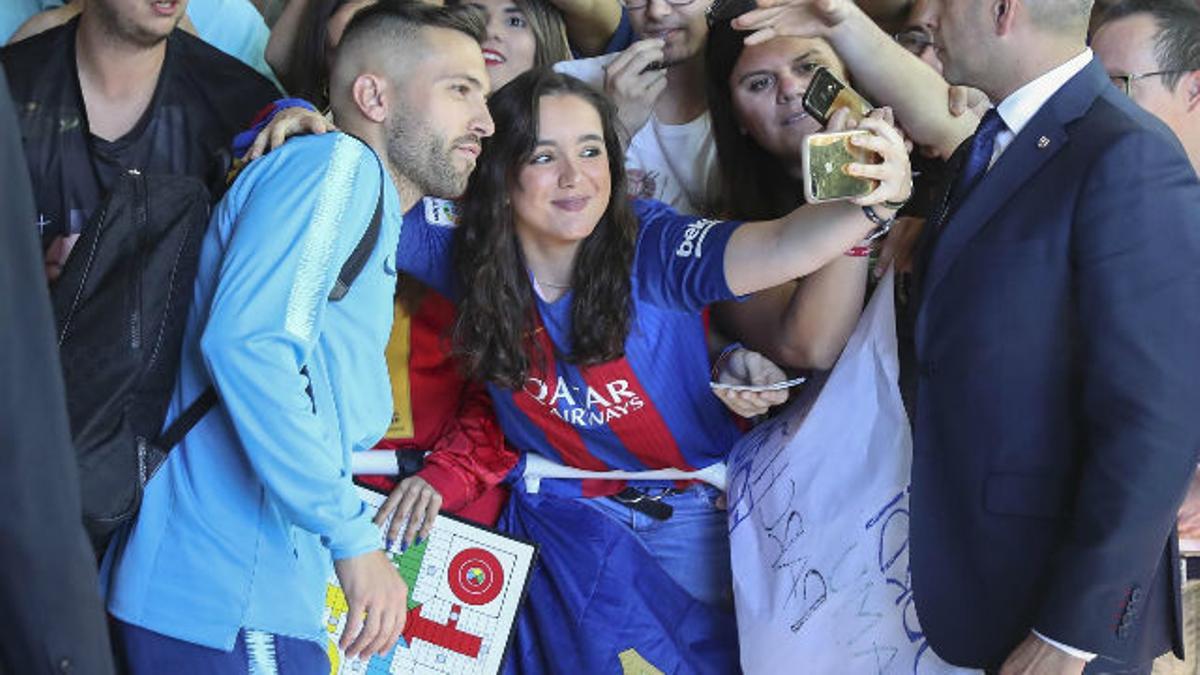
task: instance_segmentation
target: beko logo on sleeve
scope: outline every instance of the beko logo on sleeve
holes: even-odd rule
[[[676,249],[675,255],[679,257],[693,257],[700,258],[702,254],[702,244],[709,231],[720,221],[709,219],[702,219],[689,224],[685,231],[683,240]]]

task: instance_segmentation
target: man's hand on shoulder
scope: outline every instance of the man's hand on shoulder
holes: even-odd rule
[[[379,654],[384,655],[392,649],[400,636],[406,622],[408,586],[382,550],[375,550],[361,555],[335,561],[335,570],[348,604],[346,625],[339,645],[349,658]]]
[[[1071,655],[1031,633],[1008,657],[999,671],[1000,675],[1081,675],[1086,665],[1086,661]]]

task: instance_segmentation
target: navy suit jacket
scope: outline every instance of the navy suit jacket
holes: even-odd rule
[[[996,668],[1032,628],[1059,642],[1122,661],[1142,663],[1178,644],[1178,557],[1173,525],[1200,448],[1200,183],[1171,131],[1114,88],[1095,60],[1060,89],[1023,129],[980,182],[928,240],[915,328],[918,376],[912,476],[911,567],[919,619],[934,650],[953,664]],[[964,148],[951,161],[962,164]]]

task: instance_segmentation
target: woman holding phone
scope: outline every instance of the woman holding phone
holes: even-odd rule
[[[880,155],[881,163],[850,165],[850,173],[880,182],[877,189],[856,201],[811,206],[756,222],[722,221],[680,215],[659,202],[626,200],[624,162],[612,104],[599,93],[571,77],[535,70],[519,76],[488,101],[498,132],[487,140],[463,199],[458,229],[450,230],[407,218],[397,253],[397,266],[458,300],[452,343],[470,377],[485,381],[507,440],[524,458],[583,471],[639,472],[666,469],[696,473],[723,461],[741,432],[709,390],[703,308],[810,274],[834,260],[893,214],[883,203],[906,200],[910,187],[908,158],[900,134],[883,120],[864,120],[865,147]],[[543,480],[535,493],[520,479],[499,526],[543,545],[520,625],[515,660],[529,669],[549,668],[542,645],[567,642],[586,664],[599,646],[575,624],[545,623],[546,616],[575,616],[570,590],[596,585],[594,561],[611,560],[615,549],[642,556],[638,576],[654,580],[652,589],[630,587],[588,596],[587,603],[608,602],[610,611],[634,612],[649,590],[660,607],[673,597],[687,597],[703,612],[727,613],[731,606],[727,534],[719,490],[704,484],[634,478],[627,481]],[[730,636],[694,634],[692,642],[665,624],[653,630],[641,626],[635,639],[677,645],[682,670],[705,672],[695,640],[722,641]],[[644,520],[655,508],[662,518],[643,528]]]

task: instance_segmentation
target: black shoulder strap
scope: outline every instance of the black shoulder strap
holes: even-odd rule
[[[340,270],[335,284],[328,297],[329,301],[334,302],[341,301],[349,291],[351,286],[366,264],[377,244],[381,227],[385,183],[387,176],[385,172],[381,177],[380,189],[373,215],[367,229]]]
[[[328,301],[335,302],[342,300],[349,291],[351,286],[365,266],[378,242],[381,226],[383,205],[387,175],[381,168],[381,180],[380,189],[373,215],[367,229],[340,270],[335,284],[328,297]],[[155,444],[162,452],[169,452],[216,406],[219,401],[215,388],[210,386],[190,405],[186,408],[158,438]]]
[[[214,386],[209,386],[202,394],[185,409],[159,437],[155,442],[155,446],[163,452],[168,452],[175,447],[218,402],[218,397]]]

